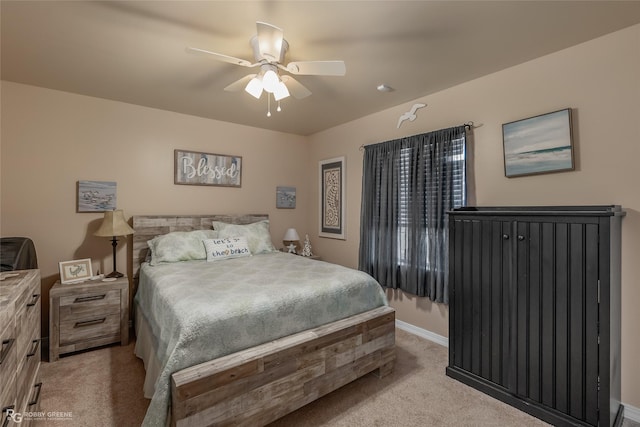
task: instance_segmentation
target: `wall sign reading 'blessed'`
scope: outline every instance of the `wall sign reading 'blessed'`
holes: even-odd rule
[[[174,183],[188,185],[203,185],[237,187],[241,187],[242,156],[225,155],[179,150],[174,150]]]

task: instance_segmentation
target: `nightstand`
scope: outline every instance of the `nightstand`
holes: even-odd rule
[[[129,314],[129,279],[125,276],[112,281],[88,281],[72,284],[63,284],[56,282],[50,291],[50,362],[57,361],[60,355],[81,350],[118,342],[122,345],[127,345],[129,338],[128,322]]]

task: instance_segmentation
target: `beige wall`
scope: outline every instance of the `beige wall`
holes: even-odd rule
[[[273,239],[277,245],[288,226],[310,235],[314,251],[326,260],[357,267],[362,156],[359,146],[475,121],[473,146],[477,202],[482,205],[537,204],[622,204],[628,213],[623,222],[622,307],[622,346],[623,402],[640,408],[640,368],[635,361],[640,353],[640,336],[635,330],[640,323],[639,264],[635,261],[640,250],[640,195],[636,165],[640,156],[640,133],[636,122],[640,112],[640,26],[635,26],[573,48],[421,98],[429,106],[419,111],[419,118],[396,129],[397,117],[412,105],[408,103],[305,138],[115,102],[16,84],[2,82],[1,115],[0,235],[27,235],[35,240],[43,276],[44,298],[57,275],[57,261],[86,257],[94,259],[94,268],[111,271],[111,247],[108,240],[91,236],[100,223],[101,214],[75,213],[77,180],[112,180],[118,183],[118,207],[125,209],[125,215],[163,213],[270,213]],[[509,179],[503,176],[501,123],[568,107],[574,108],[577,170],[573,172]],[[173,185],[173,150],[178,148],[244,156],[243,184],[241,189]],[[345,155],[347,160],[347,197],[346,240],[318,238],[318,160]],[[399,292],[388,292],[399,319],[447,337],[448,307]],[[295,210],[275,209],[275,186],[296,185],[298,201]],[[130,270],[125,249],[119,245],[118,262],[120,271]]]
[[[397,117],[412,106],[411,102],[311,136],[311,162],[344,154],[347,158],[347,241],[316,238],[316,249],[325,259],[357,267],[362,156],[359,146],[458,125],[471,120],[475,123],[473,148],[477,205],[621,204],[628,214],[623,220],[622,269],[622,400],[636,408],[640,407],[640,366],[637,362],[640,351],[640,335],[636,332],[640,321],[640,285],[640,265],[637,261],[640,250],[640,193],[638,189],[640,149],[640,29],[638,25],[592,41],[416,100],[427,103],[427,107],[419,110],[417,121],[404,123],[400,129],[396,128]],[[507,122],[569,107],[573,109],[577,171],[509,179],[504,177],[501,125]],[[444,336],[448,335],[448,307],[400,292],[389,291],[388,295],[399,319]],[[311,212],[312,224],[318,224],[318,205]],[[317,200],[318,176],[312,185],[313,201]]]
[[[43,296],[48,298],[48,290],[57,278],[59,261],[91,257],[94,270],[112,272],[112,248],[109,239],[92,236],[101,222],[101,213],[76,213],[76,184],[78,180],[117,181],[117,207],[123,209],[126,217],[144,214],[269,213],[273,242],[281,246],[285,228],[293,227],[305,234],[311,196],[306,190],[310,178],[307,172],[308,147],[305,139],[301,137],[127,104],[2,81],[1,177],[0,236],[30,236],[35,244],[43,280]],[[173,185],[173,150],[177,148],[214,153],[238,155],[243,157],[242,188]],[[275,194],[277,185],[297,186],[297,209],[275,209]],[[131,273],[127,255],[131,246],[130,237],[127,245],[119,244],[117,256],[118,271]],[[43,324],[45,337],[49,326]]]

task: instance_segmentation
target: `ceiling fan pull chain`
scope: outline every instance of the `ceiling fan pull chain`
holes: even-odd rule
[[[267,96],[268,102],[268,108],[267,117],[271,117],[270,104],[271,93],[270,95],[268,92]]]
[[[278,101],[277,112],[281,112],[282,111],[280,101]]]

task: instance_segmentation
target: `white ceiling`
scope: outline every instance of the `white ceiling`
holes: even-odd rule
[[[104,2],[52,1],[1,1],[1,78],[5,80],[120,101],[182,113],[302,135],[308,135],[410,101],[472,79],[545,55],[640,22],[640,1],[230,1],[108,1]],[[263,21],[281,27],[291,48],[285,61],[345,60],[347,72],[345,77],[295,76],[314,94],[301,100],[288,98],[282,102],[283,111],[266,118],[267,103],[265,95],[259,101],[244,92],[223,92],[225,86],[256,70],[216,61],[204,56],[187,54],[184,47],[193,46],[253,61],[249,39],[256,33],[255,21]],[[384,83],[396,89],[391,93],[379,93],[375,87]]]

